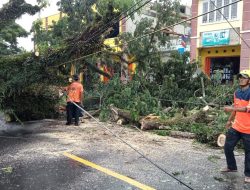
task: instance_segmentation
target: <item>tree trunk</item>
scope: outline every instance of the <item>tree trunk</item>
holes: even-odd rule
[[[170,136],[179,138],[183,138],[194,139],[195,138],[195,134],[193,133],[188,132],[176,131],[170,131]]]
[[[189,124],[196,122],[202,121],[203,122],[207,120],[208,119],[206,116],[206,112],[200,110],[186,117],[181,114],[178,114],[174,117],[170,119],[166,120],[160,120],[160,117],[158,116],[149,115],[145,117],[140,120],[141,125],[141,129],[144,130],[160,129],[164,129],[164,127],[175,125],[182,123]]]
[[[99,109],[97,110],[92,110],[87,112],[92,116],[94,116],[99,115],[101,110]],[[87,119],[91,117],[89,115],[85,113],[83,117],[83,119]]]
[[[132,117],[131,116],[129,111],[120,109],[114,106],[115,105],[110,105],[109,107],[111,111],[111,117],[113,121],[118,121],[120,117],[121,118],[126,119],[126,120],[133,121]]]

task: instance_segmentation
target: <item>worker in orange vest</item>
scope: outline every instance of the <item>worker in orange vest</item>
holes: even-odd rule
[[[81,110],[75,105],[76,103],[79,107],[80,106],[82,105],[83,97],[83,86],[79,81],[79,76],[77,75],[73,75],[73,81],[67,88],[66,86],[67,96],[67,104],[66,108],[67,112],[67,121],[66,125],[71,125],[72,123],[72,119],[74,116],[75,120],[75,126],[78,126],[79,124],[79,118],[80,112]]]
[[[234,105],[225,107],[225,112],[232,112],[225,127],[229,129],[226,136],[226,140],[224,148],[227,163],[227,167],[221,170],[221,172],[237,172],[237,167],[235,157],[233,152],[236,145],[241,138],[243,140],[245,153],[245,168],[244,172],[245,176],[245,182],[250,184],[250,70],[242,70],[238,76],[239,78],[239,84],[240,88],[235,92],[234,97]]]

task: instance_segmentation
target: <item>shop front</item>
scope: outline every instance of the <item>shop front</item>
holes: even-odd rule
[[[241,47],[239,42],[239,38],[232,29],[223,29],[225,30],[210,31],[201,33],[201,42],[199,50],[199,55],[204,72],[212,79],[214,79],[216,74],[218,78],[218,72],[221,76],[221,83],[230,83],[234,80],[234,76],[238,74],[240,69],[240,65]]]
[[[240,51],[240,46],[225,46],[223,47],[218,47],[202,48],[198,51],[200,51],[202,66],[203,64],[203,69],[208,76],[212,79],[216,73],[220,72],[222,75],[222,83],[227,83],[232,82],[234,77],[233,76],[238,74],[239,73],[240,65],[240,55],[241,49]]]

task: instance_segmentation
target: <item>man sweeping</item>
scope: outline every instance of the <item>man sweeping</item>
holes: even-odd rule
[[[232,112],[225,127],[229,129],[226,136],[226,140],[224,148],[227,163],[227,167],[220,172],[237,172],[237,167],[235,157],[233,152],[235,147],[241,138],[243,141],[245,153],[245,168],[244,172],[245,176],[245,182],[250,184],[250,90],[249,86],[250,80],[250,70],[242,70],[238,76],[239,78],[239,84],[240,88],[235,91],[234,98],[234,105],[225,107],[224,110],[227,112]]]

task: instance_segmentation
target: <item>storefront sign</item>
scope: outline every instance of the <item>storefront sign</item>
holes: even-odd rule
[[[229,29],[225,30],[222,30],[207,32],[202,33],[202,46],[211,46],[224,45],[228,45],[230,41],[229,33]]]

